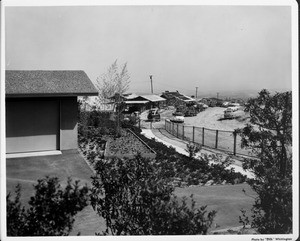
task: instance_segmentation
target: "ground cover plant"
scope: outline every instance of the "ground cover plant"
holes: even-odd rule
[[[38,179],[38,184],[34,185],[35,195],[30,198],[28,210],[20,203],[21,195],[21,185],[16,186],[15,195],[14,199],[10,193],[7,196],[7,236],[58,236],[67,235],[71,232],[74,221],[74,216],[88,204],[88,186],[79,187],[79,180],[74,183],[69,179],[65,188],[62,188],[59,183],[59,179],[54,177],[46,177],[42,179]]]
[[[133,157],[139,153],[143,155],[146,155],[155,154],[143,143],[131,132],[127,129],[121,129],[121,136],[116,138],[116,137],[107,135],[103,136],[103,139],[107,142],[106,151],[107,156],[123,157],[125,156],[129,157]]]
[[[151,149],[135,136],[132,132],[127,129],[121,129],[120,131],[121,135],[117,137],[115,135],[103,134],[100,128],[91,127],[85,128],[81,128],[78,138],[79,147],[81,151],[84,155],[90,155],[95,156],[95,153],[101,153],[101,158],[108,157],[125,157],[134,158],[136,154],[141,154],[146,157],[155,158],[155,153]],[[91,164],[94,164],[95,160],[96,159],[90,158]]]
[[[187,205],[187,198],[180,200],[173,194],[174,188],[163,176],[157,168],[155,164],[156,160],[146,159],[137,154],[136,159],[111,159],[99,161],[95,166],[97,174],[93,178],[92,184],[91,199],[92,205],[99,215],[105,219],[107,228],[103,234],[108,235],[145,235],[206,234],[213,221],[215,215],[215,211],[206,212],[206,205],[195,209],[195,201],[191,199],[191,205]]]
[[[193,157],[189,157],[179,153],[173,148],[156,141],[155,139],[150,139],[141,134],[141,129],[134,127],[130,128],[144,141],[153,149],[156,151],[156,160],[159,160],[157,168],[162,169],[166,178],[174,179],[174,177],[177,178],[187,185],[195,185],[204,184],[211,180],[213,183],[220,184],[225,182],[232,184],[238,183],[242,183],[246,181],[247,177],[241,173],[235,172],[233,168],[229,169],[227,168],[230,163],[230,156],[224,160],[218,155],[202,155],[200,159],[197,159]],[[209,164],[210,160],[214,160],[216,162]]]

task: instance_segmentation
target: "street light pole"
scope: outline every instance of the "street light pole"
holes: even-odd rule
[[[152,76],[154,75],[150,75],[151,88],[151,92],[153,95],[153,87]]]

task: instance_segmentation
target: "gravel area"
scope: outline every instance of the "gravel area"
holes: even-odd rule
[[[249,118],[247,118],[247,114],[242,110],[237,110],[236,114],[241,117],[238,119],[234,119],[220,120],[218,119],[223,118],[224,114],[224,110],[227,108],[217,107],[210,107],[205,110],[205,111],[198,113],[198,115],[193,117],[185,117],[185,125],[189,125],[193,126],[204,127],[210,129],[215,129],[227,131],[234,131],[234,129],[238,128],[242,128],[246,125],[245,124],[249,123]]]

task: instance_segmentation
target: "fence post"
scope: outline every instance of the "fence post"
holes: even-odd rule
[[[139,129],[141,129],[141,119],[139,119]]]
[[[184,125],[182,127],[183,129],[182,138],[184,141]]]
[[[195,141],[195,126],[193,126],[193,144]]]
[[[233,155],[236,155],[236,140],[237,134],[234,130],[233,134],[234,140],[234,144]]]
[[[216,136],[215,147],[217,150],[218,144],[218,130],[216,130]]]
[[[171,132],[173,136],[174,134],[174,122],[172,122],[172,132]]]
[[[176,127],[177,131],[176,137],[178,138],[179,126],[179,124],[177,124],[177,129]]]
[[[204,132],[205,128],[203,126],[202,131],[202,144],[204,147]]]

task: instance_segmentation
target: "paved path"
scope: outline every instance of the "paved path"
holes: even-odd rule
[[[168,133],[166,130],[162,129],[142,129],[142,134],[149,138],[154,138],[158,141],[168,146],[171,146],[175,148],[177,152],[178,152],[185,155],[189,155],[187,151],[184,149],[186,149],[186,145],[188,142],[177,138]],[[254,174],[248,171],[246,171],[242,168],[242,164],[241,159],[242,158],[234,157],[233,158],[234,163],[229,166],[228,168],[234,168],[235,171],[243,174],[250,178],[254,178]],[[214,154],[219,153],[223,155],[225,157],[228,155],[224,153],[216,150],[206,149],[203,148],[199,154],[198,155],[200,157],[201,153],[206,154]]]

